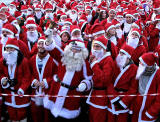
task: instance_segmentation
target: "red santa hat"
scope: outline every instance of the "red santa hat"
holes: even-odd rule
[[[78,25],[80,28],[82,30],[88,22],[86,21],[81,21]]]
[[[17,5],[18,4],[14,1],[12,2],[8,5],[12,5],[16,7]]]
[[[131,10],[128,10],[125,16],[125,17],[129,16],[133,18],[134,18],[133,13]]]
[[[109,13],[112,11],[114,11],[116,14],[116,8],[112,6],[111,8],[110,6]]]
[[[61,13],[61,14],[60,18],[65,17],[67,18],[67,15],[65,13]]]
[[[35,8],[35,10],[41,10],[42,7],[41,4],[37,4]]]
[[[135,28],[131,31],[131,35],[132,33],[136,33],[140,39],[141,35],[141,30],[137,28]]]
[[[120,27],[121,26],[120,22],[115,19],[112,21],[112,24],[116,25],[114,26],[116,27]]]
[[[87,19],[86,14],[82,14],[80,18],[79,17],[79,22],[86,21],[87,21]]]
[[[155,21],[156,20],[160,21],[160,14],[156,15]]]
[[[71,18],[67,18],[66,20],[65,18],[64,24],[68,24],[72,25],[72,19]]]
[[[57,5],[58,8],[63,8],[63,4],[64,6],[63,2],[59,2]]]
[[[26,5],[22,5],[21,8],[21,10],[22,12],[27,10],[28,9]]]
[[[6,31],[11,33],[12,35],[17,34],[17,29],[11,24],[5,24],[2,29],[2,31]]]
[[[2,2],[0,6],[0,10],[5,9],[5,8],[8,9],[8,7]]]
[[[152,66],[157,62],[158,56],[157,54],[152,52],[147,52],[149,53],[145,53],[139,58],[140,62],[141,62],[146,66]]]
[[[108,41],[107,40],[104,36],[101,36],[97,38],[92,42],[98,44],[106,50],[107,49],[107,45]]]
[[[28,7],[28,10],[32,10],[33,12],[33,8],[30,4]]]
[[[110,29],[115,27],[116,26],[112,23],[107,23],[105,26],[105,30],[107,33]]]
[[[32,20],[28,20],[26,24],[26,28],[33,27],[37,27],[37,26],[35,22],[35,21]]]
[[[92,11],[92,10],[91,6],[87,6],[85,10],[87,10]]]
[[[38,42],[45,42],[46,38],[45,36],[41,36],[38,40]]]
[[[103,26],[99,23],[97,23],[93,25],[91,29],[93,37],[94,36],[100,34],[101,34],[105,33],[104,26]]]
[[[8,22],[12,24],[15,22],[17,22],[16,18],[12,16],[9,16],[8,18]]]
[[[70,31],[71,35],[76,31],[80,31],[81,32],[80,28],[76,25],[71,25],[70,27]]]
[[[91,30],[91,25],[89,24],[87,24],[83,33],[84,33],[86,37],[92,37]]]
[[[134,48],[126,44],[125,44],[121,47],[120,52],[121,52],[125,54],[125,56],[126,54],[128,58],[131,58],[132,54],[134,50]]]
[[[140,28],[139,21],[137,21],[133,23],[132,26],[134,26],[138,28],[139,30]]]
[[[66,29],[61,30],[60,35],[60,36],[64,33],[66,32],[67,33],[70,35],[70,31],[69,33],[68,29],[64,28]]]
[[[117,12],[116,16],[119,17],[124,17],[123,14],[123,12]]]
[[[47,2],[44,7],[45,11],[48,10],[53,10],[53,6],[48,2]]]
[[[9,38],[6,43],[6,46],[4,47],[11,47],[16,49],[19,50],[19,46],[18,41],[16,38]]]

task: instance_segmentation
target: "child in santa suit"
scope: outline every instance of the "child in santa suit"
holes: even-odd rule
[[[30,84],[30,76],[31,78],[30,71],[28,61],[25,57],[24,58],[21,52],[20,53],[18,42],[16,38],[12,38],[14,39],[8,39],[8,40],[5,47],[6,49],[4,52],[4,58],[0,60],[0,68],[1,66],[0,74],[1,84],[5,94],[10,94],[13,96],[5,96],[5,100],[4,102],[7,107],[7,109],[9,116],[10,120],[15,121],[19,121],[26,122],[27,120],[27,111],[28,107],[30,104],[30,98],[28,97],[24,97],[21,95],[28,94],[28,90],[27,90]],[[16,94],[20,95],[22,96],[15,96]]]

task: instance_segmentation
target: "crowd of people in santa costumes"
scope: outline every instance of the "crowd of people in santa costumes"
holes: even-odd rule
[[[49,122],[56,121],[73,122],[77,121],[94,122],[153,122],[159,120],[160,108],[160,82],[159,84],[160,75],[160,0],[68,0],[16,0],[7,5],[0,3],[0,121],[25,122]]]

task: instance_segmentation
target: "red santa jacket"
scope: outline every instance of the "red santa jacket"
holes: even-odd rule
[[[154,24],[152,25],[150,25],[149,30],[150,37],[149,44],[149,51],[154,51],[157,46],[158,46],[159,41],[160,37],[159,39],[159,34],[160,30],[157,28],[154,27],[157,25]]]
[[[134,121],[143,122],[143,121],[147,122],[148,120],[148,122],[155,121],[158,117],[158,115],[160,111],[160,96],[158,95],[153,96],[149,95],[149,94],[153,94],[160,93],[160,83],[159,85],[160,71],[158,67],[157,67],[156,71],[152,74],[146,86],[145,93],[143,94],[148,94],[148,95],[141,96],[137,96],[135,99],[133,104],[132,105],[133,110],[133,114],[132,116]],[[140,94],[141,93],[137,94],[140,95]]]
[[[79,97],[71,97],[74,95],[82,95],[82,93],[76,90],[78,89],[76,88],[81,82],[82,81],[86,83],[88,87],[91,87],[91,85],[90,81],[92,72],[90,68],[89,67],[89,63],[86,61],[83,65],[83,67],[81,71],[77,72],[71,71],[67,71],[65,66],[63,65],[62,64],[60,60],[59,61],[57,75],[54,76],[54,80],[51,85],[51,88],[49,92],[49,95],[54,95],[58,97],[52,97],[49,98],[45,97],[44,100],[44,107],[50,110],[52,114],[56,117],[60,116],[64,118],[71,119],[76,118],[80,113],[80,102],[81,98]],[[56,50],[52,50],[50,53],[51,56],[54,57],[55,51]],[[60,96],[71,96],[69,97],[59,97]],[[57,57],[60,57],[60,55],[57,55]],[[71,88],[67,88],[67,86],[69,87]]]
[[[10,87],[9,83],[7,83],[7,86],[3,86],[2,84],[2,88],[4,89],[4,93],[6,94],[10,94],[14,95],[18,93],[17,92],[19,89],[22,93],[27,94],[29,94],[28,88],[30,85],[30,80],[31,76],[29,66],[28,60],[25,58],[23,58],[22,62],[18,66],[16,65],[14,74],[14,78],[18,79],[17,80],[17,84],[13,87]],[[19,108],[26,107],[30,105],[30,98],[28,97],[9,96],[5,96],[5,104],[9,106],[11,106],[15,108]],[[0,79],[2,79],[4,77],[8,77],[8,75],[10,71],[7,65],[5,65],[2,58],[1,57],[0,64],[0,68],[1,66],[0,73]],[[9,90],[12,89],[13,91]],[[9,88],[11,89],[8,89]]]
[[[45,57],[44,56],[43,62],[43,66],[40,74],[38,67],[38,66],[37,62],[38,64],[38,55],[34,55],[29,61],[31,71],[32,77],[31,79],[32,83],[31,82],[32,90],[32,94],[34,95],[38,93],[38,92],[42,94],[46,94],[48,91],[50,87],[50,85],[53,80],[53,76],[56,72],[57,70],[57,66],[54,62],[53,58],[51,58],[49,54]],[[34,87],[33,85],[36,80],[40,81],[41,83],[42,79],[45,83],[45,89],[39,88]],[[34,98],[30,98],[34,101],[36,100]]]
[[[112,58],[110,52],[107,52],[102,58],[98,60],[93,62],[91,65],[91,66],[93,73],[93,78],[92,76],[93,84],[93,89],[91,91],[89,96],[104,95],[104,97],[99,97],[101,98],[97,97],[88,97],[87,102],[90,105],[96,108],[103,109],[107,109],[108,104],[106,99],[108,98],[105,97],[107,94],[107,90],[108,86],[111,82],[113,77],[114,67],[113,59]]]
[[[111,104],[121,99],[122,101],[123,99],[123,97],[119,97],[118,95],[126,95],[135,94],[137,93],[136,90],[131,90],[134,89],[136,84],[137,80],[135,80],[135,78],[137,70],[137,66],[134,64],[130,64],[125,67],[121,72],[120,68],[117,65],[116,61],[115,60],[115,65],[116,69],[115,67],[113,82],[109,85],[108,90],[108,94],[112,95],[116,95],[112,97],[109,97],[110,101],[110,104]],[[113,113],[116,112],[118,113],[116,114],[128,112],[128,110],[124,111],[120,110],[122,111],[112,111]],[[129,104],[130,104],[132,99],[127,98]],[[110,108],[112,106],[109,106],[109,107]]]

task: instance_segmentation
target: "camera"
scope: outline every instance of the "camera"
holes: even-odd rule
[[[17,79],[8,79],[8,83],[10,84],[10,87],[14,87],[18,82]]]

